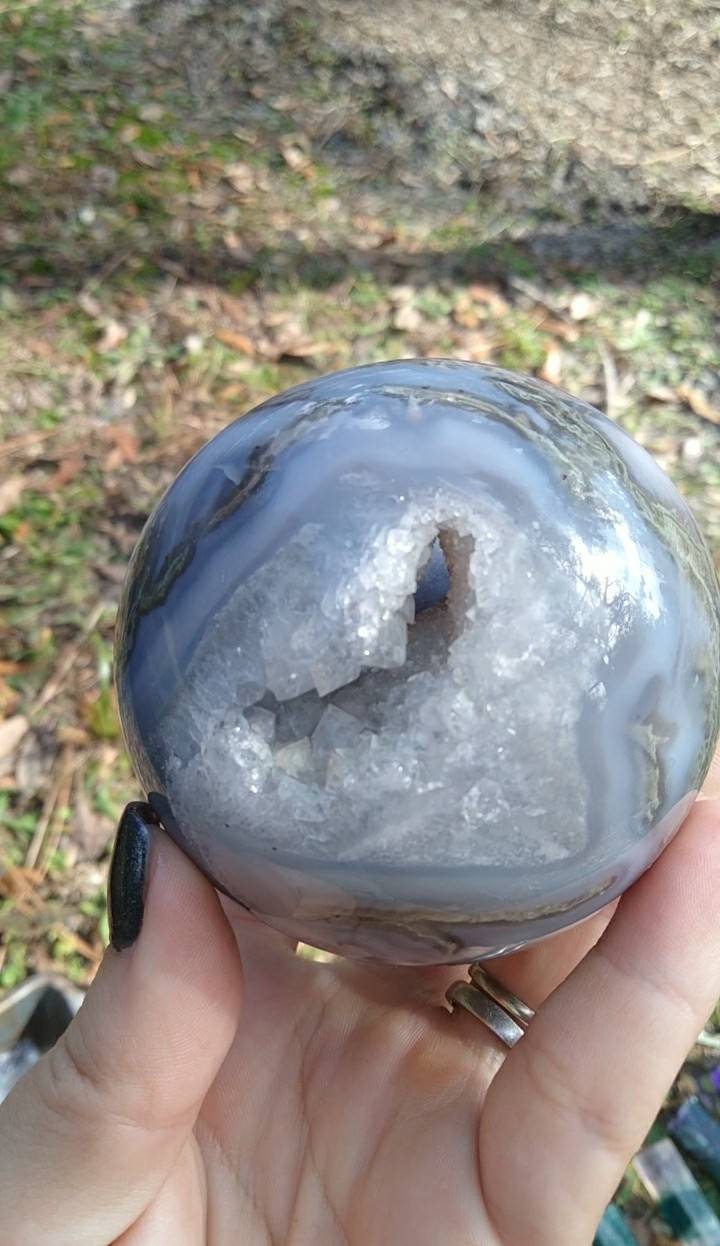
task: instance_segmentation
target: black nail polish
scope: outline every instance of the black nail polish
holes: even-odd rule
[[[108,890],[108,912],[111,945],[119,951],[131,947],[139,935],[143,920],[149,853],[152,829],[158,825],[157,817],[147,802],[130,802],[124,810],[119,823],[110,868]]]

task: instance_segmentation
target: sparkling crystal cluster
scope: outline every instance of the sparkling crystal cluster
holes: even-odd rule
[[[709,763],[720,714],[720,596],[711,560],[686,505],[650,457],[601,413],[545,385],[498,370],[446,360],[379,364],[329,376],[280,395],[224,430],[191,461],[153,513],[136,552],[125,591],[118,642],[118,680],[125,735],[140,778],[167,827],[220,887],[273,925],[308,941],[347,953],[407,963],[458,961],[521,944],[577,921],[617,895],[651,862],[680,824]]]

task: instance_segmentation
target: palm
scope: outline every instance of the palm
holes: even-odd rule
[[[419,999],[424,989],[442,998],[437,976],[362,970],[348,965],[316,965],[293,956],[287,947],[248,926],[240,932],[245,964],[253,965],[246,986],[246,1017],[253,997],[259,1006],[241,1029],[217,1080],[206,1100],[194,1135],[209,1183],[208,1242],[356,1243],[424,1246],[442,1241],[489,1244],[498,1240],[489,1228],[478,1179],[478,1125],[483,1096],[500,1057],[491,1036],[454,1030],[450,1017]]]
[[[128,1246],[156,1240],[153,1222],[173,1225],[168,1239],[181,1246],[271,1243],[376,1246],[456,1246],[584,1246],[618,1179],[625,1159],[641,1141],[645,1121],[633,1114],[624,1126],[603,1128],[596,1118],[583,1120],[569,1085],[567,1107],[558,1095],[563,1063],[543,1077],[542,1056],[520,1078],[522,1104],[517,1103],[518,1080],[498,1081],[487,1093],[506,1056],[498,1041],[469,1015],[449,1015],[437,1006],[458,968],[419,971],[367,968],[342,962],[320,966],[295,956],[289,943],[234,911],[231,916],[245,967],[244,1017],[229,1053],[204,1102],[192,1139],[156,1204],[128,1236]],[[607,914],[545,946],[505,960],[502,967],[504,979],[538,1005],[596,940],[609,918]],[[549,1135],[566,1128],[568,1148],[585,1145],[593,1176],[586,1189],[573,1189],[572,1209],[562,1209],[562,1228],[548,1215],[547,1200],[562,1183],[563,1156],[538,1146],[536,1121],[547,1122]]]
[[[129,952],[109,951],[78,1016],[56,1047],[17,1086],[0,1110],[0,1183],[4,1242],[67,1246],[69,1229],[76,1246],[336,1246],[589,1246],[602,1210],[658,1108],[668,1084],[720,992],[719,853],[720,800],[698,804],[672,846],[610,914],[499,963],[499,979],[539,1011],[519,1043],[509,1054],[469,1013],[446,1014],[439,1005],[456,971],[367,968],[343,962],[320,966],[296,957],[287,941],[218,899],[212,887],[166,836],[156,834],[142,933]]]

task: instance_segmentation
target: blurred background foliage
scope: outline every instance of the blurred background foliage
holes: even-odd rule
[[[244,7],[221,0],[5,0],[0,15],[0,991],[33,971],[57,967],[81,985],[91,980],[107,937],[103,886],[114,819],[135,788],[119,738],[111,676],[113,617],[128,556],[152,505],[188,456],[215,431],[270,394],[320,372],[388,357],[440,355],[486,361],[533,373],[601,406],[653,453],[691,502],[716,557],[720,559],[720,348],[718,341],[720,247],[719,8],[697,0],[678,6],[665,0],[470,0],[439,6],[426,0],[258,0]],[[691,1089],[703,1057],[696,1051],[672,1095]]]

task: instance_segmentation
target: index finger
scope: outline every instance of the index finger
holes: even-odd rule
[[[487,1191],[494,1192],[492,1215],[510,1243],[532,1241],[535,1246],[573,1246],[588,1241],[632,1154],[641,1143],[678,1068],[720,994],[720,800],[699,800],[678,836],[657,862],[621,900],[616,913],[597,945],[541,1007],[526,1034],[508,1056],[490,1088],[481,1121],[480,1156]]]

